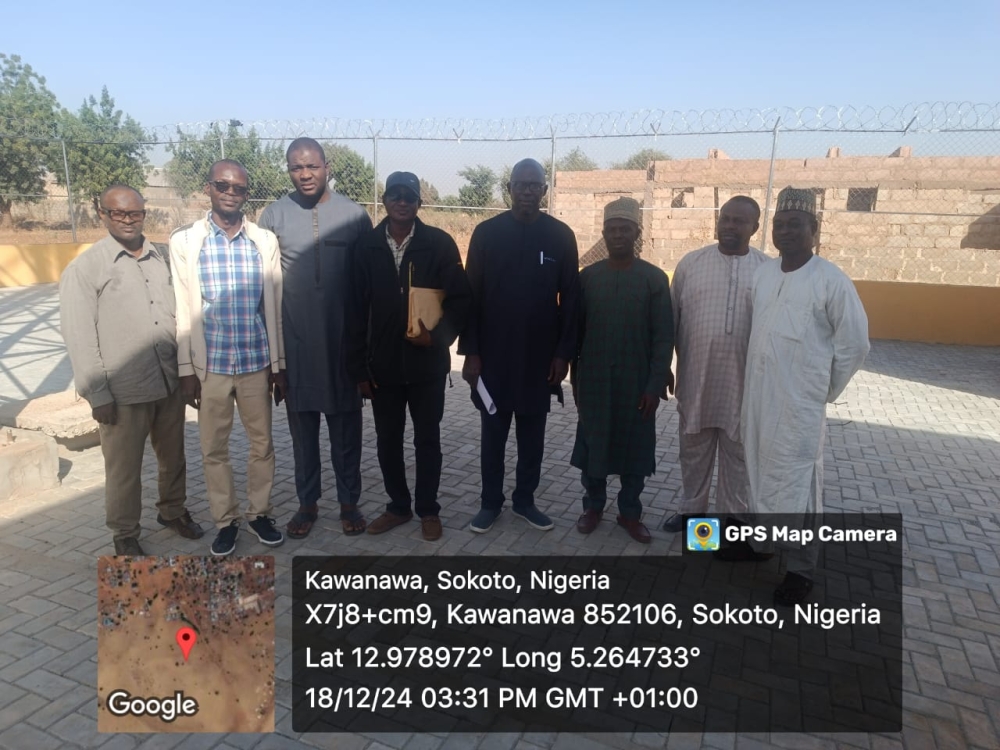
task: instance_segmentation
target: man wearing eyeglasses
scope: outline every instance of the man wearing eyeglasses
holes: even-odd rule
[[[351,298],[349,252],[359,237],[372,230],[371,218],[361,206],[328,188],[329,171],[322,145],[310,138],[295,139],[285,154],[294,192],[269,205],[261,215],[261,225],[276,234],[280,247],[284,282],[283,315],[288,367],[287,413],[295,463],[295,485],[300,507],[287,526],[287,534],[295,539],[307,536],[318,517],[318,503],[321,495],[320,422],[324,417],[328,428],[343,532],[347,535],[363,534],[367,523],[358,508],[361,492],[362,401],[356,382],[348,374],[345,357],[348,316]]]
[[[68,265],[60,280],[61,329],[72,364],[77,392],[91,404],[93,417],[98,422],[105,465],[106,524],[112,532],[116,555],[145,555],[139,543],[142,493],[141,474],[146,438],[150,438],[158,463],[158,522],[186,538],[199,539],[204,533],[186,509],[186,467],[184,447],[185,406],[178,384],[177,349],[174,320],[175,302],[167,253],[143,236],[145,212],[143,196],[130,187],[115,185],[104,191],[99,200],[99,213],[109,233]]]
[[[214,556],[229,556],[235,549],[241,518],[229,455],[234,402],[250,443],[247,465],[248,526],[262,544],[273,547],[282,544],[285,538],[275,527],[271,500],[275,463],[272,435],[271,395],[279,403],[286,389],[281,317],[282,278],[277,240],[272,233],[247,220],[242,211],[247,200],[248,180],[245,168],[234,160],[222,160],[212,165],[205,188],[212,207],[204,219],[174,231],[170,238],[177,304],[178,360],[182,391],[188,404],[199,411],[199,430],[209,505],[218,531],[210,550]]]
[[[512,200],[512,209],[479,224],[472,234],[467,260],[467,273],[474,296],[469,321],[461,337],[459,351],[466,356],[462,375],[472,387],[472,400],[481,413],[481,457],[482,484],[481,511],[473,518],[470,529],[480,534],[490,530],[503,508],[504,454],[511,421],[515,419],[518,454],[515,489],[511,497],[514,515],[540,530],[552,530],[553,522],[535,506],[534,493],[539,484],[544,447],[545,424],[553,390],[559,392],[577,345],[579,283],[577,242],[569,226],[539,210],[547,188],[544,169],[536,160],[525,159],[514,166],[508,187]]]
[[[368,526],[369,534],[380,534],[411,521],[414,505],[407,483],[403,449],[407,406],[412,418],[416,464],[415,505],[424,540],[435,541],[443,535],[437,499],[442,463],[440,428],[445,402],[445,380],[451,368],[449,349],[464,325],[471,295],[457,246],[449,233],[423,223],[416,215],[421,204],[419,179],[410,172],[395,172],[388,176],[383,201],[388,217],[358,242],[354,256],[355,323],[352,327],[348,367],[363,396],[371,400],[377,436],[378,457],[389,501],[386,511]],[[439,321],[410,320],[409,307],[411,291],[438,290],[441,296]]]

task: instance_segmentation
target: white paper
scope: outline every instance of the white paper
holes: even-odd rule
[[[497,409],[485,385],[482,377],[479,377],[477,384],[477,391],[485,407],[488,414],[492,415],[496,413]]]

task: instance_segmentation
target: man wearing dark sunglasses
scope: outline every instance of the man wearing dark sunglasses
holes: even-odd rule
[[[188,404],[199,411],[199,431],[209,506],[218,531],[210,550],[214,556],[227,556],[235,550],[241,518],[228,451],[235,403],[251,446],[247,463],[248,526],[262,544],[274,547],[285,541],[281,532],[276,529],[271,501],[275,462],[271,430],[272,425],[271,396],[279,403],[286,389],[284,349],[281,318],[282,277],[277,239],[272,233],[247,220],[242,211],[248,196],[248,173],[239,162],[224,159],[211,166],[205,188],[212,206],[205,218],[172,232],[169,242],[177,301],[178,365],[182,391]]]
[[[177,350],[174,321],[175,302],[166,250],[148,241],[143,234],[145,212],[143,196],[130,187],[116,185],[106,189],[99,199],[99,213],[109,234],[69,264],[60,280],[61,327],[73,368],[76,391],[91,404],[93,418],[98,422],[105,465],[106,524],[113,533],[115,554],[140,556],[145,554],[139,543],[142,492],[141,477],[146,440],[149,436],[159,465],[157,521],[185,538],[199,539],[204,533],[186,509],[186,466],[184,446],[185,407],[178,381]]]
[[[448,233],[423,223],[416,215],[421,205],[419,179],[410,172],[395,172],[388,176],[383,201],[388,216],[357,243],[354,255],[354,289],[356,297],[347,366],[362,395],[371,400],[377,436],[377,453],[389,502],[385,512],[368,526],[369,534],[380,534],[411,521],[414,503],[407,484],[404,456],[404,434],[407,407],[412,418],[416,465],[415,506],[424,539],[433,542],[443,534],[437,499],[442,463],[440,428],[445,402],[445,381],[451,366],[449,349],[465,324],[471,294],[456,243]],[[424,321],[419,312],[410,315],[411,290],[440,298],[440,320]]]
[[[373,228],[368,213],[358,204],[328,188],[329,170],[323,147],[310,137],[293,140],[285,155],[294,192],[269,205],[261,215],[261,225],[275,233],[280,246],[284,283],[283,317],[288,366],[287,414],[294,456],[296,492],[301,506],[286,528],[290,538],[306,538],[318,517],[322,470],[319,436],[321,417],[327,422],[343,532],[347,535],[363,534],[367,525],[358,507],[361,491],[362,402],[356,383],[347,373],[345,353],[350,291],[349,250],[356,240]]]
[[[579,290],[578,253],[574,232],[568,225],[541,211],[541,201],[547,189],[544,167],[532,158],[515,164],[507,187],[513,200],[511,210],[480,223],[472,233],[467,260],[467,271],[474,298],[468,323],[461,337],[459,352],[466,355],[462,376],[472,387],[472,400],[481,413],[481,456],[482,486],[481,509],[471,522],[472,532],[488,532],[504,508],[505,447],[512,420],[516,420],[517,451],[516,486],[511,498],[514,515],[540,531],[554,528],[551,519],[536,507],[534,494],[539,484],[544,449],[545,427],[553,390],[561,396],[561,385],[577,347]]]

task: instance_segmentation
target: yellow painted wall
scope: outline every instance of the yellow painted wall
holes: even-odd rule
[[[1000,288],[897,282],[856,280],[855,285],[868,314],[871,338],[939,343],[1000,346]],[[0,245],[0,287],[26,286],[39,283],[56,282],[68,263],[89,247],[91,243],[55,243],[44,245]]]
[[[55,243],[51,244],[0,245],[0,287],[26,286],[41,283],[56,282],[67,265],[81,253],[90,247],[92,243]]]
[[[854,282],[869,318],[869,334],[871,339],[889,339],[935,343],[1000,346],[1000,288],[858,280]]]

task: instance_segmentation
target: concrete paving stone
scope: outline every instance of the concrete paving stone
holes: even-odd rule
[[[36,669],[19,680],[15,684],[22,688],[41,695],[50,700],[55,700],[79,685],[75,682],[45,669]]]
[[[64,652],[49,646],[45,646],[31,652],[0,670],[0,681],[13,682],[25,676],[34,670],[39,668],[61,655]]]
[[[49,701],[47,705],[29,716],[27,721],[40,729],[47,730],[56,722],[81,708],[86,704],[95,702],[93,694],[85,699],[83,694],[91,690],[76,689],[65,694],[59,698]]]
[[[91,638],[69,629],[57,625],[39,632],[34,636],[37,640],[65,651],[70,651],[90,642]]]
[[[962,728],[966,737],[971,744],[987,747],[1000,747],[1000,736],[995,725],[990,719],[988,714],[960,708],[959,712]]]
[[[135,750],[137,743],[133,736],[126,734],[116,734],[114,735],[109,735],[107,740],[99,746],[101,750]]]
[[[46,700],[40,696],[26,692],[17,687],[4,685],[3,687],[12,694],[20,694],[20,696],[0,710],[0,731],[25,721],[32,715],[46,705]]]
[[[43,732],[27,724],[18,724],[0,733],[0,747],[9,750],[53,750],[64,748],[66,744],[64,740]]]
[[[49,732],[68,742],[77,742],[86,747],[92,747],[98,743],[97,722],[78,713],[72,713],[59,721],[50,728]]]
[[[0,652],[20,658],[43,645],[43,641],[11,631],[5,631],[0,636]]]
[[[138,750],[170,750],[179,746],[183,747],[182,743],[188,738],[196,735],[181,733],[158,733],[160,734],[136,735],[139,741]]]

